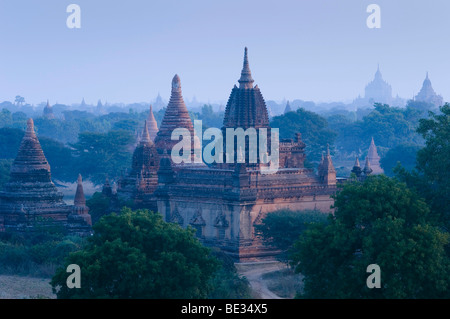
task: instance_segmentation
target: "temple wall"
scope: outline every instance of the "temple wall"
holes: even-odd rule
[[[312,195],[292,198],[276,198],[272,200],[262,199],[258,199],[254,202],[232,202],[218,198],[213,198],[203,199],[197,198],[175,197],[168,199],[158,199],[158,210],[163,216],[164,220],[171,221],[173,215],[178,214],[182,219],[181,226],[185,228],[189,226],[199,213],[204,221],[204,226],[198,226],[202,230],[196,234],[203,242],[213,246],[219,247],[234,254],[236,258],[242,259],[245,254],[255,257],[264,254],[269,254],[266,248],[254,237],[254,224],[260,222],[267,214],[278,210],[285,209],[296,211],[301,210],[318,210],[324,213],[332,213],[333,211],[330,207],[333,203],[333,199],[328,195]],[[221,228],[216,226],[217,219],[223,214],[229,226]]]

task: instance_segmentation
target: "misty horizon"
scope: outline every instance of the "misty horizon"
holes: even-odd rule
[[[328,0],[321,2],[280,1],[275,8],[270,1],[231,1],[224,3],[199,0],[186,2],[172,1],[153,3],[130,1],[125,5],[113,5],[105,1],[92,2],[81,0],[76,2],[81,8],[81,29],[68,29],[66,25],[68,3],[55,4],[50,1],[22,4],[4,0],[0,5],[0,29],[9,31],[0,33],[0,42],[5,49],[0,51],[0,101],[13,101],[16,94],[25,97],[26,102],[36,105],[48,99],[69,105],[79,103],[83,97],[88,103],[95,104],[98,100],[126,104],[152,100],[159,92],[165,101],[169,98],[171,77],[179,73],[185,99],[216,103],[226,103],[233,85],[237,83],[242,65],[243,47],[248,46],[250,66],[255,82],[261,89],[265,99],[278,101],[299,99],[319,103],[341,102],[348,103],[363,94],[365,85],[372,80],[378,63],[385,80],[392,86],[392,94],[410,100],[420,89],[428,71],[435,91],[445,98],[450,96],[450,86],[446,85],[446,76],[450,70],[450,65],[446,56],[446,42],[436,35],[445,33],[450,27],[439,22],[445,21],[450,5],[447,1],[435,1],[426,5],[418,1],[376,1],[381,8],[382,24],[380,29],[369,29],[366,25],[368,0],[357,3],[345,0],[338,3]]]

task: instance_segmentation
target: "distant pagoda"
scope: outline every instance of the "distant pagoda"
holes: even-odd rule
[[[292,110],[290,106],[289,101],[288,100],[285,108],[284,113],[285,114],[286,114],[290,112],[292,112]]]
[[[157,124],[157,122],[154,116],[153,112],[152,105],[150,105],[149,115],[147,119],[148,132],[150,137],[151,141],[154,142],[157,134],[159,130]]]
[[[424,102],[431,104],[436,107],[442,106],[444,104],[442,96],[437,94],[434,90],[433,88],[427,72],[426,77],[423,83],[423,85],[419,93],[415,96],[415,100],[417,101]]]
[[[38,224],[49,225],[58,225],[66,227],[73,222],[72,228],[78,233],[82,232],[86,233],[90,233],[90,226],[84,222],[75,220],[69,221],[69,216],[73,213],[71,207],[63,201],[63,194],[59,192],[51,179],[50,165],[48,163],[34,130],[34,124],[32,119],[27,120],[27,127],[25,135],[20,145],[18,153],[11,167],[10,180],[4,187],[0,194],[0,214],[4,230],[23,231]]]
[[[159,157],[155,145],[150,136],[148,128],[148,122],[145,121],[142,137],[133,154],[131,171],[125,176],[119,179],[117,192],[118,196],[128,200],[132,200],[135,206],[140,207],[144,206],[154,211],[157,211],[156,202],[153,196],[158,184],[158,178],[157,173],[159,169]]]
[[[370,163],[370,167],[372,170],[372,174],[384,174],[384,170],[381,168],[380,163],[380,157],[378,154],[377,149],[372,136],[370,147],[369,145],[369,148],[367,158]]]
[[[53,107],[50,105],[48,100],[47,99],[47,103],[45,107],[44,106],[43,115],[46,119],[55,119],[55,116],[53,112]]]
[[[373,81],[368,84],[365,89],[365,98],[369,100],[369,99],[373,99],[373,102],[391,104],[392,96],[392,89],[390,84],[388,84],[383,78],[379,66],[378,67],[374,77]]]
[[[366,106],[373,107],[375,103],[389,104],[391,106],[403,106],[406,101],[397,96],[394,98],[392,94],[392,88],[390,84],[384,80],[378,64],[377,70],[372,81],[367,84],[365,88],[365,93],[364,97],[359,97],[353,101],[353,104],[358,107]]]

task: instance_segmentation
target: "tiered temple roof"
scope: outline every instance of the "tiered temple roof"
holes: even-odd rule
[[[270,128],[267,108],[264,99],[258,86],[253,86],[253,80],[249,66],[248,57],[248,50],[245,48],[243,67],[241,72],[241,76],[239,80],[239,87],[234,86],[231,93],[225,110],[224,123],[224,128],[241,128],[245,129],[252,127],[256,129],[264,127],[266,128]]]
[[[5,229],[18,230],[23,230],[37,223],[52,224],[56,223],[63,226],[67,227],[69,223],[68,218],[71,213],[71,206],[68,206],[63,200],[63,194],[59,192],[51,179],[50,165],[48,163],[34,130],[34,123],[32,119],[27,120],[27,129],[19,148],[18,154],[11,167],[10,180],[4,187],[3,191],[0,192],[0,216],[2,216]],[[90,228],[80,224],[77,227],[77,233],[80,230],[89,232]]]
[[[171,139],[172,132],[177,128],[185,128],[191,133],[191,147],[192,159],[194,162],[194,151],[195,147],[202,147],[197,139],[198,143],[194,143],[194,128],[182,95],[180,76],[175,75],[172,81],[172,87],[170,100],[166,110],[158,133],[155,139],[155,144],[159,154],[163,157],[167,157],[170,158],[170,153],[174,145],[175,145],[180,141],[172,140]]]

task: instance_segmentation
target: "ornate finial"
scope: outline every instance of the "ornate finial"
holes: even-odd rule
[[[152,113],[152,104],[150,104],[150,113]]]
[[[354,166],[355,167],[360,167],[360,164],[358,156],[356,156],[356,160]]]
[[[140,143],[142,144],[145,143],[151,143],[150,134],[149,136],[147,121],[146,119],[145,122],[144,127]]]
[[[177,73],[173,78],[172,83],[172,90],[180,90],[181,88],[181,83],[180,78]]]
[[[82,184],[82,177],[80,173],[78,176],[77,182],[78,184]]]
[[[238,81],[240,84],[240,88],[252,88],[254,80],[252,78],[248,60],[248,51],[246,46],[245,49],[243,67],[240,78]]]
[[[331,156],[330,155],[330,150],[328,142],[327,144],[327,157]]]

